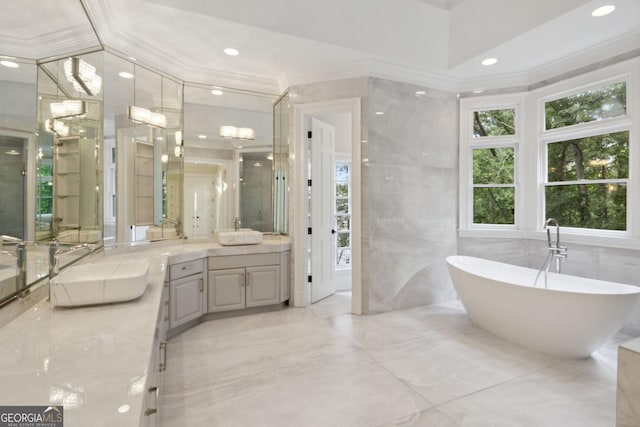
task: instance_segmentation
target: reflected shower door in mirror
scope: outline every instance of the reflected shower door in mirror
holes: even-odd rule
[[[274,127],[273,150],[273,192],[274,232],[280,234],[288,234],[288,164],[289,148],[288,143],[289,121],[289,101],[288,92],[285,92],[274,104],[273,109]]]
[[[240,152],[239,170],[240,178],[240,216],[242,227],[244,227],[265,232],[273,232],[273,215],[272,188],[273,154],[270,149],[268,151],[262,150],[258,151]]]
[[[6,235],[16,237],[23,240],[29,240],[28,235],[32,224],[31,217],[28,216],[29,206],[27,193],[33,194],[33,191],[29,191],[29,187],[33,185],[33,173],[28,175],[29,163],[35,162],[27,155],[33,152],[34,141],[33,136],[22,132],[0,131],[0,235]]]

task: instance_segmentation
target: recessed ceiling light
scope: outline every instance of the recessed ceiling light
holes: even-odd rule
[[[375,112],[376,115],[384,115],[384,112],[380,111]]]
[[[118,74],[119,76],[126,79],[130,79],[134,78],[134,75],[131,73],[123,71]]]
[[[222,90],[218,89],[214,89],[210,92],[214,95],[219,96],[223,95],[224,92]]]
[[[487,66],[496,64],[498,62],[497,58],[489,57],[491,58],[487,58],[482,61],[482,65]]]
[[[20,152],[16,151],[18,150],[13,149],[12,150],[6,151],[5,154],[10,155],[20,155]]]
[[[478,94],[482,93],[485,91],[481,89],[477,90],[475,90],[471,93]]]
[[[202,139],[207,139],[207,135],[201,134],[197,136],[199,137],[197,138]]]
[[[134,62],[138,61],[135,59],[137,58],[131,57],[133,56],[128,56],[128,59]]]
[[[613,5],[605,5],[600,7],[599,7],[592,11],[592,16],[595,17],[599,17],[607,15],[611,13],[615,10],[615,6]]]
[[[9,68],[18,68],[19,66],[19,64],[15,62],[8,60],[2,60],[1,62],[0,60],[0,65],[2,65]]]
[[[226,48],[225,50],[224,48],[224,53],[229,56],[235,56],[239,55],[239,51],[237,49],[233,48]]]
[[[426,94],[426,91],[420,90],[421,91],[416,91],[415,94],[417,96],[422,96]]]

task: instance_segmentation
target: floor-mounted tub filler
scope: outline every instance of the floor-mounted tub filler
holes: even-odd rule
[[[548,272],[547,288],[534,285],[538,270],[467,256],[449,256],[447,260],[449,272],[456,290],[471,320],[481,327],[508,340],[538,351],[566,358],[586,358],[614,336],[634,309],[640,297],[640,287]]]

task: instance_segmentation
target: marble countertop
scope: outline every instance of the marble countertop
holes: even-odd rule
[[[630,340],[619,345],[621,347],[631,351],[638,353],[640,353],[640,337],[638,337]]]
[[[273,237],[264,240],[263,244],[247,246],[222,246],[211,241],[181,241],[107,250],[86,258],[83,262],[104,262],[131,259],[134,252],[136,259],[147,259],[150,264],[149,282],[144,294],[139,299],[130,302],[87,307],[67,308],[54,307],[46,300],[41,301],[0,329],[0,405],[64,405],[65,426],[135,426],[139,424],[143,407],[146,372],[153,350],[153,341],[167,265],[212,256],[236,255],[286,251],[291,247],[287,237]]]

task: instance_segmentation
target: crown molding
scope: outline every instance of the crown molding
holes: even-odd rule
[[[65,55],[70,52],[93,48],[98,44],[95,34],[89,25],[82,25],[44,33],[29,39],[24,39],[8,36],[0,37],[0,51],[4,55],[26,58],[33,60],[38,60],[45,57]]]

